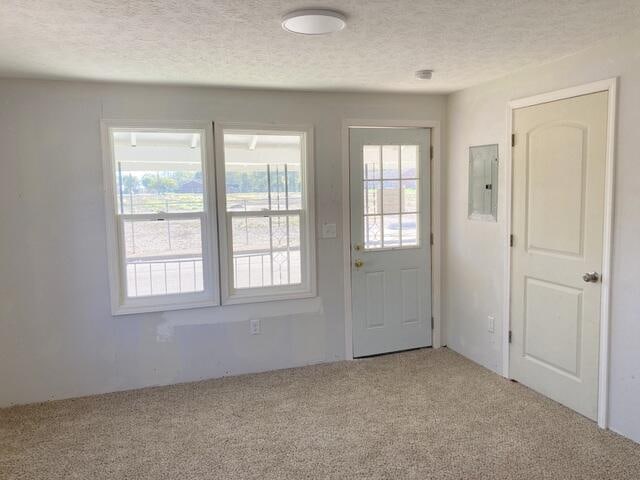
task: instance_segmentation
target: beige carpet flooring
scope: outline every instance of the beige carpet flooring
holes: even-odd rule
[[[640,479],[640,446],[615,434],[597,429],[594,423],[516,383],[509,382],[447,349],[426,349],[350,362],[345,362],[83,398],[0,410],[0,479],[10,479],[382,479]]]

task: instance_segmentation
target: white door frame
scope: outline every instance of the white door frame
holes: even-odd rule
[[[353,359],[352,301],[351,282],[351,234],[349,136],[349,129],[360,127],[396,128],[400,127],[427,128],[431,129],[431,144],[433,148],[433,158],[430,171],[431,179],[431,231],[433,235],[431,280],[432,296],[432,314],[433,318],[432,347],[439,348],[442,344],[443,332],[440,313],[441,309],[441,219],[442,215],[441,188],[442,173],[441,168],[441,129],[439,121],[421,120],[382,120],[360,119],[345,119],[342,123],[342,206],[343,257],[344,273],[345,357],[348,361]]]
[[[504,245],[505,257],[505,292],[503,309],[505,319],[502,332],[503,376],[509,379],[510,346],[509,342],[511,283],[511,256],[510,239],[512,224],[512,152],[511,143],[513,110],[521,108],[603,91],[608,91],[608,118],[606,148],[604,229],[603,237],[602,281],[599,353],[598,402],[597,424],[601,428],[607,428],[608,418],[608,380],[610,316],[611,263],[612,243],[613,199],[615,132],[617,95],[616,97],[617,78],[611,78],[587,84],[511,101],[507,105],[507,127],[505,172],[506,200]]]

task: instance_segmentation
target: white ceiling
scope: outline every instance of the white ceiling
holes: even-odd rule
[[[348,90],[449,92],[495,78],[523,67],[565,56],[611,36],[620,35],[640,26],[640,0],[326,0],[322,1],[282,0],[0,0],[0,76],[64,78],[311,90]],[[280,26],[280,17],[296,7],[335,7],[349,16],[346,30],[328,37],[305,37],[284,32]],[[432,67],[435,71],[433,81],[414,80],[415,70]]]

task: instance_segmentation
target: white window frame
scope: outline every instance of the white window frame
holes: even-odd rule
[[[219,285],[217,236],[215,216],[216,208],[213,151],[213,131],[211,122],[176,122],[154,121],[102,120],[101,125],[103,148],[103,174],[107,235],[107,251],[112,315],[116,315],[184,309],[219,305]],[[117,211],[115,159],[113,145],[113,133],[118,131],[137,132],[199,133],[201,137],[202,168],[204,192],[204,207],[202,212],[189,213],[135,214],[121,214]],[[143,220],[175,218],[200,218],[202,227],[203,283],[204,290],[200,292],[134,297],[126,297],[126,260],[124,252],[124,235],[121,226],[123,220],[132,218]]]
[[[316,281],[315,218],[315,194],[313,127],[308,125],[276,125],[233,123],[215,123],[214,127],[217,176],[218,215],[222,304],[227,305],[315,297],[317,293]],[[300,212],[301,284],[235,289],[233,285],[233,260],[230,221],[233,216],[226,211],[225,155],[224,131],[246,134],[263,134],[302,135],[303,143],[301,163],[302,183],[303,187],[302,208]]]

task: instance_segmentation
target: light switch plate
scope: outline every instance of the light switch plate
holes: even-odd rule
[[[336,225],[335,223],[326,223],[322,225],[321,234],[322,238],[336,238],[337,234],[337,230]]]
[[[488,331],[491,333],[495,333],[495,317],[493,316],[488,316]]]

